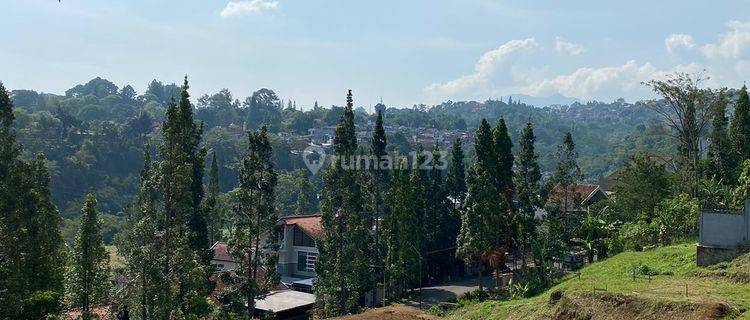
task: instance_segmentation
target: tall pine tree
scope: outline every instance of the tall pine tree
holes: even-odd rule
[[[708,155],[711,160],[711,168],[712,174],[726,184],[732,184],[734,180],[732,174],[736,169],[731,157],[731,147],[727,130],[728,120],[726,116],[726,109],[727,101],[724,90],[718,92],[718,96],[711,108],[712,114],[712,128],[709,138],[710,142]]]
[[[240,291],[245,293],[248,319],[252,319],[255,312],[255,298],[273,288],[277,276],[275,270],[277,258],[273,255],[264,253],[262,249],[261,236],[273,233],[277,217],[274,209],[274,191],[277,181],[277,176],[274,170],[272,160],[272,150],[267,133],[267,128],[264,124],[258,131],[249,133],[249,145],[247,153],[242,161],[239,180],[239,203],[235,213],[232,237],[229,242],[230,252],[240,260],[240,267],[237,273],[240,279],[239,286]],[[265,271],[264,282],[259,281],[259,272],[262,267]]]
[[[86,201],[81,212],[80,229],[75,240],[68,279],[68,291],[72,298],[72,305],[81,308],[83,319],[92,319],[91,306],[103,302],[107,295],[109,287],[109,257],[102,241],[101,226],[96,208],[96,200],[93,194],[89,193],[86,197]]]
[[[38,319],[59,311],[63,292],[64,264],[63,242],[59,229],[61,218],[51,199],[48,173],[44,156],[40,153],[34,161],[26,162],[20,159],[21,148],[16,142],[12,126],[14,119],[12,102],[4,86],[0,82],[0,213],[0,292],[0,318],[31,318]]]
[[[370,181],[366,185],[368,188],[368,198],[372,202],[371,206],[373,214],[372,220],[374,224],[372,266],[378,266],[373,274],[375,283],[382,278],[382,273],[386,271],[383,266],[381,235],[381,223],[386,207],[383,202],[383,197],[388,185],[388,171],[382,168],[384,159],[387,155],[387,140],[383,122],[383,110],[378,109],[371,142],[371,155],[374,159],[374,165],[369,173],[371,177]],[[372,301],[375,301],[376,290],[372,290],[373,297]]]
[[[159,186],[158,193],[162,211],[158,228],[163,235],[162,248],[166,254],[156,256],[161,259],[163,273],[169,275],[177,290],[167,300],[171,302],[164,308],[178,312],[181,316],[203,315],[211,311],[203,297],[208,293],[209,288],[205,282],[208,277],[204,268],[209,259],[205,218],[201,209],[204,150],[199,148],[202,131],[202,125],[194,123],[192,108],[189,100],[187,76],[183,85],[179,106],[171,99],[162,126],[163,139],[159,149],[160,161],[158,175]]]
[[[750,98],[748,95],[747,88],[744,84],[739,93],[729,129],[729,137],[733,155],[733,162],[737,164],[737,168],[745,160],[750,158],[750,128]],[[739,167],[734,171],[734,176],[739,176]]]
[[[453,199],[454,207],[461,203],[467,190],[466,181],[466,171],[464,163],[464,155],[460,139],[456,138],[451,149],[451,156],[449,165],[446,176],[446,187],[448,195]]]
[[[521,249],[521,256],[525,266],[526,257],[526,253],[531,246],[536,235],[535,220],[535,210],[541,206],[540,191],[541,170],[537,161],[538,157],[535,151],[535,145],[536,140],[531,123],[527,123],[521,133],[517,155],[515,159],[516,171],[514,177],[516,191],[518,212],[517,227]]]
[[[358,300],[371,288],[370,265],[370,231],[373,221],[364,212],[364,200],[360,181],[362,177],[358,172],[352,169],[352,161],[357,150],[357,141],[355,132],[353,102],[350,89],[347,96],[347,103],[338,126],[335,131],[333,160],[327,168],[323,178],[324,186],[320,204],[324,237],[318,242],[319,256],[316,266],[315,292],[320,304],[322,304],[324,315],[342,315],[356,310]]]
[[[477,263],[479,268],[478,277],[478,286],[482,289],[482,273],[484,265],[483,260],[487,253],[496,248],[500,233],[500,201],[499,197],[500,191],[497,187],[498,157],[496,155],[492,129],[487,121],[483,119],[475,135],[475,147],[477,162],[470,167],[467,178],[467,194],[461,209],[461,229],[457,241],[457,255],[463,258],[468,263]]]
[[[567,132],[564,136],[563,140],[558,147],[555,155],[557,162],[553,178],[553,182],[561,188],[562,196],[562,211],[567,212],[578,204],[572,202],[576,196],[571,193],[570,187],[577,183],[582,177],[581,170],[577,163],[578,152],[575,149],[575,145],[571,133]]]
[[[152,160],[149,150],[150,146],[146,145],[144,153],[144,163],[140,176],[141,181],[139,192],[136,198],[136,204],[128,209],[128,218],[127,227],[117,239],[118,252],[125,257],[127,274],[133,281],[131,295],[134,299],[127,304],[138,306],[131,309],[133,317],[143,319],[164,319],[169,317],[173,310],[173,305],[172,301],[174,292],[170,281],[171,275],[163,272],[164,259],[169,259],[171,252],[165,250],[165,234],[163,230],[165,218],[164,212],[159,209],[159,194],[158,168]]]
[[[219,170],[216,157],[216,152],[213,152],[211,166],[209,172],[207,189],[207,193],[204,201],[203,210],[206,216],[209,242],[212,244],[220,239],[221,239],[222,228],[223,226],[221,214],[218,207],[218,198],[220,194],[219,185]]]

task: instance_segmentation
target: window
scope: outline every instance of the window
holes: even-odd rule
[[[298,256],[297,271],[308,272],[315,272],[315,265],[317,258],[317,254],[310,252],[298,251]]]
[[[313,239],[308,236],[302,229],[296,226],[294,227],[293,236],[293,245],[296,246],[315,247],[315,243]]]

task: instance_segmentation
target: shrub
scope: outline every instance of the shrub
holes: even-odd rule
[[[23,299],[24,309],[24,313],[27,319],[42,319],[49,315],[59,314],[62,310],[62,294],[54,291],[38,291]]]
[[[654,223],[649,224],[644,221],[640,221],[636,222],[628,222],[623,224],[620,229],[618,235],[621,247],[625,250],[642,251],[644,247],[652,245],[657,242],[658,228],[656,224]]]

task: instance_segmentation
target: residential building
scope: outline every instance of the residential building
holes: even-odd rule
[[[315,277],[315,265],[318,255],[318,250],[315,242],[321,238],[323,234],[320,215],[306,215],[304,216],[291,216],[280,219],[277,225],[280,229],[279,234],[280,238],[278,271],[283,276],[302,279],[307,279]]]
[[[563,211],[571,213],[576,212],[580,213],[585,212],[587,207],[601,200],[605,200],[609,198],[607,194],[599,185],[591,184],[572,184],[566,189],[559,185],[556,185],[550,192],[548,199],[548,203],[553,203],[561,206]]]
[[[237,269],[238,265],[237,261],[229,254],[228,249],[227,243],[223,242],[215,242],[210,248],[213,253],[213,257],[211,261],[211,265],[215,267],[217,271],[232,270]]]

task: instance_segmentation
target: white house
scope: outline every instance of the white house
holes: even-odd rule
[[[306,215],[304,216],[291,216],[280,219],[277,224],[281,229],[279,233],[280,239],[278,270],[282,276],[304,279],[315,277],[315,265],[318,255],[318,251],[315,241],[322,237],[321,215]]]
[[[300,291],[312,292],[312,280],[316,276],[315,267],[318,256],[318,250],[315,243],[323,234],[320,215],[306,215],[302,216],[291,216],[282,218],[276,223],[279,230],[278,265],[277,270],[281,277],[282,282],[287,286]],[[228,254],[227,244],[223,242],[216,242],[211,248],[213,255],[211,263],[219,271],[237,269],[238,263]]]
[[[232,270],[237,268],[238,264],[235,259],[231,257],[228,251],[227,243],[223,242],[216,242],[211,246],[211,250],[213,253],[213,257],[211,261],[212,266],[216,267],[217,271]]]

